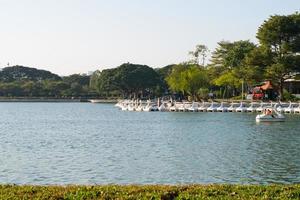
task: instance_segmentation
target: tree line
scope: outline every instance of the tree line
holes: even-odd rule
[[[210,51],[204,44],[198,44],[194,50],[189,52],[191,59],[187,61],[177,64],[173,64],[159,68],[154,68],[144,65],[125,63],[117,67],[94,72],[91,76],[86,75],[74,74],[69,76],[61,77],[48,71],[25,67],[17,66],[3,68],[0,72],[0,96],[15,97],[15,96],[34,97],[56,97],[60,98],[65,97],[102,97],[145,98],[157,97],[174,94],[187,99],[200,99],[207,98],[209,93],[212,93],[219,98],[226,98],[237,97],[254,86],[266,80],[271,80],[275,87],[279,97],[284,98],[284,90],[283,85],[285,80],[300,72],[300,13],[296,13],[289,15],[277,15],[271,16],[258,28],[256,36],[259,44],[255,44],[249,40],[229,41],[222,41],[218,42],[217,46],[211,53],[211,57],[208,63],[207,57]]]
[[[86,75],[75,74],[68,76],[61,77],[46,70],[42,70],[21,66],[4,67],[0,72],[0,96],[5,97],[43,97],[66,98],[73,97],[90,96],[95,95],[90,89],[89,85],[90,77]]]
[[[193,58],[188,61],[152,70],[148,66],[144,66],[129,64],[125,64],[113,69],[98,71],[92,77],[92,85],[100,93],[128,96],[135,96],[152,95],[161,96],[165,94],[180,94],[185,98],[198,99],[207,97],[209,92],[213,92],[218,98],[228,98],[241,95],[243,89],[246,91],[265,80],[271,80],[275,87],[279,97],[284,98],[283,84],[285,79],[290,78],[296,73],[300,73],[300,13],[296,13],[289,15],[278,15],[270,16],[258,29],[256,37],[259,43],[255,44],[248,40],[232,41],[220,41],[215,49],[212,53],[210,62],[206,65],[206,60],[209,50],[205,45],[201,44],[197,45],[194,51],[188,52]],[[140,70],[145,70],[143,74]]]

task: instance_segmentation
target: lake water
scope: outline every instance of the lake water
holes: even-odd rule
[[[274,183],[300,183],[300,115],[287,115],[287,121],[283,123],[255,123],[255,114],[241,113],[193,113],[123,112],[118,110],[111,104],[65,103],[0,103],[0,183],[31,184],[105,184],[109,183],[122,184],[148,184],[221,183],[261,184]]]

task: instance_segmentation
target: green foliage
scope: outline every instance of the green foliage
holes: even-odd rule
[[[242,40],[233,42],[223,41],[219,42],[217,47],[213,53],[212,52],[212,57],[210,67],[215,67],[220,69],[224,71],[245,65],[244,64],[245,59],[250,52],[254,50],[256,46],[251,42],[248,40]]]
[[[299,52],[300,50],[299,41],[300,43],[300,16],[299,12],[294,14],[285,16],[276,15],[272,16],[267,20],[260,26],[257,34],[257,38],[259,39],[261,45],[266,47],[278,57],[281,57],[290,52]]]
[[[33,81],[50,80],[57,81],[62,80],[60,79],[62,78],[57,75],[45,70],[40,70],[33,68],[26,67],[15,65],[17,66],[7,67],[3,68],[0,72],[0,81],[3,82],[22,81]]]
[[[222,86],[239,87],[241,84],[241,80],[236,77],[233,72],[228,72],[226,73],[225,73],[220,76],[216,79],[215,78],[214,83],[218,86]]]
[[[200,88],[197,92],[198,97],[201,99],[207,99],[208,98],[209,90],[208,88]]]
[[[228,52],[232,45],[232,43],[224,41],[220,41],[222,42],[218,42],[218,44],[216,48],[212,53],[211,64],[209,66],[217,68],[224,70],[225,70],[227,66],[226,65],[226,59]]]
[[[69,77],[77,77],[79,80],[70,80],[68,76],[60,80],[53,80],[49,79],[36,81],[23,79],[24,80],[5,82],[0,82],[0,96],[7,97],[54,97],[58,98],[67,97],[71,97],[88,96],[90,91],[88,86],[89,80],[85,75],[72,75]],[[83,78],[86,81],[82,81]]]
[[[151,68],[145,65],[141,65],[126,63],[117,68],[116,69],[116,75],[117,85],[120,90],[126,92],[132,92],[136,93],[144,91],[153,89],[158,85],[160,84],[160,79],[158,74]]]
[[[261,45],[265,50],[265,54],[268,54],[269,61],[266,72],[266,77],[272,79],[273,82],[279,86],[279,92],[283,97],[283,84],[284,78],[292,72],[300,72],[300,16],[299,12],[294,14],[285,16],[276,15],[272,16],[262,24],[259,28],[257,33],[257,37]]]
[[[186,69],[186,66],[182,65],[176,65],[175,68],[174,66],[170,75],[166,77],[166,80],[168,84],[170,89],[174,92],[180,92],[184,93],[184,89],[186,82],[183,77],[184,77],[183,74]]]
[[[63,82],[67,83],[68,84],[77,83],[81,85],[89,85],[90,81],[90,76],[88,76],[84,74],[83,75],[79,74],[73,74],[69,76],[66,76],[62,77]]]
[[[224,95],[228,88],[232,88],[232,92],[239,91],[243,82],[249,85],[253,84],[259,81],[263,78],[261,72],[260,67],[253,65],[249,65],[247,62],[248,59],[250,63],[250,57],[251,53],[256,51],[257,48],[254,44],[247,40],[239,40],[241,41],[229,42],[225,41],[219,42],[217,47],[212,56],[212,61],[208,69],[208,73],[212,84],[220,87],[225,88]]]
[[[208,87],[209,81],[207,73],[205,69],[203,69],[197,65],[193,65],[181,64],[173,68],[172,72],[166,79],[167,82],[170,88],[173,92],[181,92],[182,94],[186,94],[191,96],[195,98],[196,94],[197,94],[200,88]]]
[[[246,55],[244,62],[246,66],[257,66],[262,70],[263,70],[272,63],[272,55],[267,48],[266,48],[262,46],[259,46],[255,48]]]
[[[160,76],[161,80],[163,80],[167,78],[172,72],[173,68],[177,66],[176,64],[170,64],[172,65],[168,65],[166,66],[161,68],[157,68],[155,69],[159,76]]]
[[[135,96],[150,93],[154,93],[161,90],[158,88],[161,87],[162,83],[159,76],[157,72],[151,68],[145,65],[141,65],[126,63],[116,68],[103,70],[102,72],[96,72],[92,77],[92,84],[94,88],[96,88],[99,93],[103,92],[108,93],[111,91],[118,91],[124,95],[124,96],[133,95]]]
[[[252,86],[253,85],[258,82],[260,82],[264,80],[263,71],[259,66],[241,66],[243,67],[238,67],[232,70],[231,71],[234,77],[239,80],[239,84],[235,85],[238,87],[241,83],[243,81],[248,85]]]
[[[199,88],[201,88],[208,87],[208,83],[209,83],[208,77],[206,71],[202,69],[197,66],[193,66],[191,67],[185,71],[184,76],[188,84],[186,84],[186,88],[185,88],[187,93],[192,96],[195,96],[199,90]]]
[[[97,90],[97,86],[99,77],[101,73],[99,70],[97,70],[94,72],[93,73],[90,78],[90,82],[89,85],[91,89]]]
[[[283,100],[291,101],[295,101],[299,100],[297,97],[290,93],[285,89],[283,91]]]
[[[255,45],[251,42],[248,40],[244,41],[240,40],[242,41],[237,41],[232,43],[228,43],[227,46],[226,53],[224,56],[224,66],[230,69],[238,67],[244,66],[244,60],[247,55],[255,48]]]
[[[160,92],[158,93],[162,94],[166,92],[168,92],[169,88],[168,84],[166,80],[168,76],[172,73],[173,68],[177,66],[176,64],[171,64],[173,65],[168,65],[164,67],[160,68],[156,68],[155,70],[158,74],[160,78],[161,85],[158,88]]]
[[[102,93],[109,93],[110,91],[114,91],[118,89],[118,88],[117,84],[118,80],[116,80],[116,69],[108,69],[104,70],[102,72],[96,71],[92,76],[94,83],[93,87],[101,94]]]

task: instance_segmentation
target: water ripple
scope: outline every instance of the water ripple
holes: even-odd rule
[[[169,183],[256,183],[300,183],[300,116],[288,115],[288,119],[285,123],[263,124],[256,124],[254,120],[256,115],[239,113],[147,113],[121,112],[117,110],[110,104],[48,103],[1,103],[0,126],[0,183],[35,184],[96,184],[115,183],[119,184],[134,183],[140,184]]]

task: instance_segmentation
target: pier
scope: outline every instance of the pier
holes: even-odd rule
[[[153,112],[157,111],[162,112],[256,112],[260,113],[266,108],[271,107],[275,109],[281,113],[296,114],[300,114],[300,102],[247,102],[243,101],[237,102],[230,102],[226,101],[218,102],[214,101],[208,102],[202,101],[204,102],[192,102],[184,101],[180,102],[172,101],[159,101],[161,100],[153,101],[149,100],[145,101],[139,100],[120,100],[115,106],[123,111],[146,112]]]

